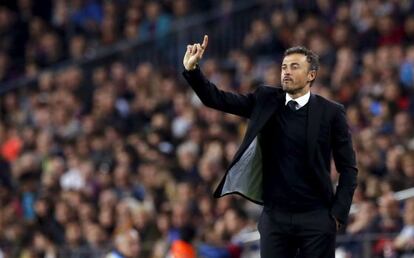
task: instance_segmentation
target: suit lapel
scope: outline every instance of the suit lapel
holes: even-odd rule
[[[322,107],[319,103],[317,97],[313,94],[311,94],[309,101],[308,117],[307,128],[307,137],[308,145],[307,143],[308,153],[308,158],[311,165],[313,162],[313,158],[317,142],[318,135],[320,127],[320,123],[322,115],[323,109],[322,111]]]
[[[284,99],[284,94],[275,95],[270,98],[270,101],[266,101],[260,111],[259,117],[259,121],[254,125],[255,129],[255,133],[254,131],[255,137],[257,134],[263,127],[269,119],[273,113],[277,111],[277,110],[280,106],[280,104]]]
[[[247,131],[242,143],[239,149],[235,155],[235,157],[230,165],[230,167],[237,162],[247,148],[254,139],[255,138],[274,112],[279,108],[281,101],[284,101],[284,93],[277,93],[275,89],[269,88],[268,91],[269,91],[268,100],[264,99],[259,100],[261,101],[260,106],[255,114],[251,119],[248,125]]]

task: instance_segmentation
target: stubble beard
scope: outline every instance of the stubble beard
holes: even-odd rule
[[[287,85],[286,83],[282,83],[282,87],[283,91],[284,91],[289,94],[292,95],[294,95],[300,92],[304,89],[305,86],[300,87],[302,86],[292,85]]]

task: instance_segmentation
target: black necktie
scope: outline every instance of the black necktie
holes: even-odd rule
[[[298,103],[296,101],[292,100],[289,100],[287,104],[289,108],[293,111],[296,111],[297,109]]]

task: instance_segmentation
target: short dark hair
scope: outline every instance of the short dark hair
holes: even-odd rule
[[[310,70],[313,70],[318,71],[319,67],[319,57],[317,54],[303,46],[295,46],[288,49],[284,52],[284,54],[283,58],[289,55],[294,54],[301,54],[306,56],[307,60],[307,61],[310,65]]]

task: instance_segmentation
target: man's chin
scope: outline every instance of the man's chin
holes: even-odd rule
[[[282,84],[282,87],[283,91],[292,95],[297,93],[301,91],[304,88],[293,86],[295,85],[290,85]]]
[[[282,88],[284,92],[289,93],[287,94],[293,95],[297,94],[300,90],[301,89],[296,89]]]
[[[291,94],[295,92],[295,90],[290,88],[286,86],[283,86],[282,84],[282,88],[284,92]]]

